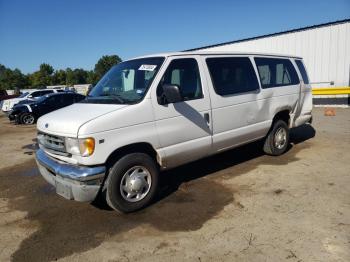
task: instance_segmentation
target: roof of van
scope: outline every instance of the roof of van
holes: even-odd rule
[[[132,58],[135,59],[153,57],[167,57],[176,56],[197,55],[246,55],[267,56],[278,57],[283,57],[294,58],[303,59],[300,57],[291,55],[281,54],[266,53],[250,52],[245,52],[225,51],[227,52],[221,51],[203,51],[200,50],[196,51],[171,52],[154,54]],[[133,59],[129,59],[127,60],[131,60]]]

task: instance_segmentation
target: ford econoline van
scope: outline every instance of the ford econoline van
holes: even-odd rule
[[[289,141],[289,129],[312,121],[312,95],[306,70],[301,57],[250,53],[234,53],[202,52],[198,51],[160,54],[132,59],[113,66],[91,91],[85,100],[48,114],[39,118],[37,124],[39,149],[36,153],[37,164],[43,177],[55,187],[58,194],[68,199],[80,201],[93,201],[99,193],[104,196],[111,208],[125,213],[138,210],[148,205],[156,194],[161,170],[171,168],[257,140],[264,139],[263,149],[268,155],[278,156],[286,151]]]

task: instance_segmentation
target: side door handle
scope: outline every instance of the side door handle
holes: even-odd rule
[[[210,123],[210,117],[209,113],[204,113],[204,118],[208,125],[209,127]]]

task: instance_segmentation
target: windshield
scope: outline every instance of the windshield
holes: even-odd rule
[[[30,92],[26,92],[22,93],[19,97],[19,98],[23,98],[27,96],[29,93]]]
[[[145,58],[126,61],[114,66],[108,71],[91,91],[85,100],[81,101],[81,103],[105,103],[128,104],[136,103],[142,100],[164,60],[164,57],[152,57],[150,58]]]

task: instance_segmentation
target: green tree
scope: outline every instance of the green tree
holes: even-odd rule
[[[121,62],[122,62],[121,58],[119,56],[115,55],[109,55],[111,56],[105,55],[100,58],[95,66],[94,71],[97,80],[99,80],[112,66]]]
[[[25,88],[29,85],[28,80],[26,76],[18,69],[17,68],[13,70],[10,69],[5,67],[5,66],[0,64],[0,89],[10,89],[21,88]]]
[[[88,72],[83,69],[76,69],[73,71],[76,83],[74,84],[86,84],[87,82]]]
[[[87,72],[87,77],[86,82],[89,84],[95,85],[97,82],[98,81],[95,73],[93,70],[91,70]]]
[[[40,65],[39,71],[34,72],[34,73],[29,76],[31,83],[32,87],[39,88],[44,88],[47,86],[52,84],[52,77],[54,70],[52,66],[48,64],[44,63]]]
[[[73,70],[71,68],[67,68],[66,71],[66,85],[71,86],[75,84],[75,78]]]
[[[29,83],[28,82],[28,78],[17,68],[12,71],[12,83],[13,87],[18,89],[22,89],[27,87]]]
[[[25,75],[18,69],[11,70],[0,64],[0,89],[28,88],[44,88],[49,85],[61,85],[90,84],[95,85],[98,81],[112,66],[121,62],[122,61],[120,57],[116,55],[106,55],[101,57],[95,65],[94,70],[88,71],[80,68],[76,69],[67,68],[66,70],[56,70],[50,65],[46,63],[41,64],[38,71]]]
[[[40,67],[39,71],[44,75],[52,75],[54,71],[53,67],[51,65],[44,63],[43,62],[40,66]]]
[[[66,83],[66,71],[61,69],[62,70],[56,70],[53,75],[52,78],[52,84],[55,85],[65,85]]]

